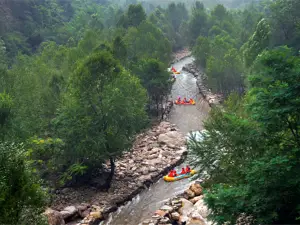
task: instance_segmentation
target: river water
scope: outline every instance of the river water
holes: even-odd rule
[[[119,208],[117,212],[112,213],[107,221],[100,224],[103,225],[137,225],[146,219],[149,219],[158,208],[166,201],[170,198],[182,192],[186,188],[188,187],[191,181],[188,179],[184,179],[180,181],[167,183],[161,178],[157,183],[151,185],[149,189],[142,192],[130,202]],[[192,131],[203,130],[203,121],[207,116],[210,108],[207,102],[203,100],[202,96],[200,95],[196,85],[196,79],[190,74],[182,71],[181,70],[183,66],[193,61],[193,57],[188,57],[172,65],[176,70],[181,72],[181,74],[177,75],[177,79],[173,86],[171,94],[172,99],[174,100],[179,96],[182,98],[186,97],[187,99],[192,98],[196,99],[196,105],[194,106],[187,105],[187,106],[174,106],[169,119],[170,122],[176,124],[179,129],[182,133],[187,134]],[[188,158],[183,165],[184,166],[187,164]],[[180,170],[182,166],[180,166],[175,169]]]

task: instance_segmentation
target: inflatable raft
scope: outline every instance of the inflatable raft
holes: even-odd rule
[[[186,174],[179,175],[175,177],[170,177],[167,175],[163,177],[164,180],[168,182],[172,182],[187,178],[188,178],[194,175],[195,173],[196,175],[196,171],[195,170],[191,170],[191,172]]]
[[[179,102],[177,101],[179,100],[175,100],[174,104],[179,105],[195,105],[195,101],[194,100],[190,101],[187,103],[181,102],[183,101]]]
[[[173,72],[173,74],[180,74],[180,72],[176,71],[177,72]]]

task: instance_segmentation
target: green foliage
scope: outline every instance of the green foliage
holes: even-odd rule
[[[135,72],[141,80],[142,84],[147,90],[150,103],[150,106],[153,105],[155,106],[155,110],[157,114],[161,113],[164,107],[164,103],[167,99],[172,87],[172,85],[169,79],[170,77],[169,72],[166,71],[164,65],[157,60],[153,59],[148,59],[146,60],[140,60],[137,64],[134,69]]]
[[[254,33],[249,39],[247,43],[243,46],[244,50],[243,55],[244,53],[244,58],[246,67],[250,67],[257,56],[259,54],[266,48],[267,48],[269,44],[270,28],[266,20],[262,19],[257,25],[256,29]]]
[[[39,214],[43,212],[46,196],[41,187],[41,184],[33,170],[26,160],[25,150],[23,144],[7,143],[5,142],[0,144],[0,191],[1,189],[0,198],[0,211],[1,215],[0,220],[0,224],[25,224],[23,225],[35,224],[39,225],[46,224]]]
[[[197,65],[198,64],[204,67],[205,69],[206,65],[208,56],[209,58],[210,52],[210,42],[208,38],[201,36],[200,35],[197,39],[196,43],[193,49],[193,54],[195,57]]]
[[[256,60],[253,66],[252,74],[249,78],[250,89],[243,101],[238,101],[236,97],[231,97],[228,101],[224,110],[214,109],[209,119],[205,124],[206,131],[203,136],[203,141],[193,140],[189,145],[195,155],[195,165],[201,165],[201,169],[209,174],[207,184],[209,188],[205,200],[212,212],[211,217],[217,224],[235,224],[240,217],[251,216],[251,224],[290,224],[297,223],[299,216],[299,190],[300,180],[294,174],[300,173],[299,154],[300,150],[298,129],[300,125],[299,94],[299,59],[293,55],[294,51],[285,47],[275,50],[263,52]]]
[[[161,30],[157,28],[151,23],[147,21],[143,21],[137,28],[133,27],[129,28],[127,33],[125,37],[125,42],[128,47],[128,60],[135,62],[139,59],[144,58],[152,58],[157,59],[167,64],[169,62],[171,53],[171,47],[170,42],[166,39]]]
[[[110,158],[119,156],[122,152],[131,146],[132,136],[134,134],[144,127],[147,119],[144,107],[146,103],[146,94],[138,79],[126,72],[108,52],[99,52],[90,56],[82,63],[78,67],[72,76],[70,82],[70,88],[66,94],[58,116],[55,121],[56,130],[65,143],[65,147],[63,151],[64,164],[68,170],[73,171],[74,164],[79,164],[85,166],[89,169],[101,167],[105,160]]]

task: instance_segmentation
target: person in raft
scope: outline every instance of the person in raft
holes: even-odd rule
[[[186,173],[190,173],[191,171],[190,167],[187,165],[185,171]]]
[[[184,168],[183,167],[180,174],[185,174],[186,172]]]
[[[192,103],[193,101],[192,97],[191,99],[190,97],[189,103]]]
[[[173,169],[169,172],[168,176],[171,177],[176,177],[177,175],[176,171]]]
[[[177,102],[180,103],[181,103],[181,99],[180,95],[177,99]]]

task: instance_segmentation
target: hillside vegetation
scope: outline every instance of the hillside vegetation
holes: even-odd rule
[[[249,216],[252,224],[297,224],[299,217],[300,179],[296,176],[300,171],[300,141],[299,137],[300,115],[300,66],[299,58],[300,42],[300,2],[296,0],[261,1],[248,5],[243,9],[230,9],[218,4],[212,7],[195,0],[191,5],[178,2],[156,6],[155,2],[136,4],[118,4],[103,0],[75,0],[71,1],[57,0],[0,0],[0,194],[0,224],[46,224],[40,216],[56,188],[93,185],[91,181],[98,176],[103,182],[94,186],[99,190],[109,190],[115,171],[115,160],[131,147],[135,135],[151,125],[150,121],[161,118],[172,84],[167,70],[173,52],[189,46],[197,63],[207,74],[207,84],[211,90],[224,96],[226,101],[222,109],[213,109],[209,118],[205,123],[204,141],[193,140],[189,145],[195,160],[194,164],[208,173],[205,185],[207,193],[205,200],[212,211],[211,218],[218,224],[234,224],[239,219]],[[224,4],[231,8],[232,1]]]

